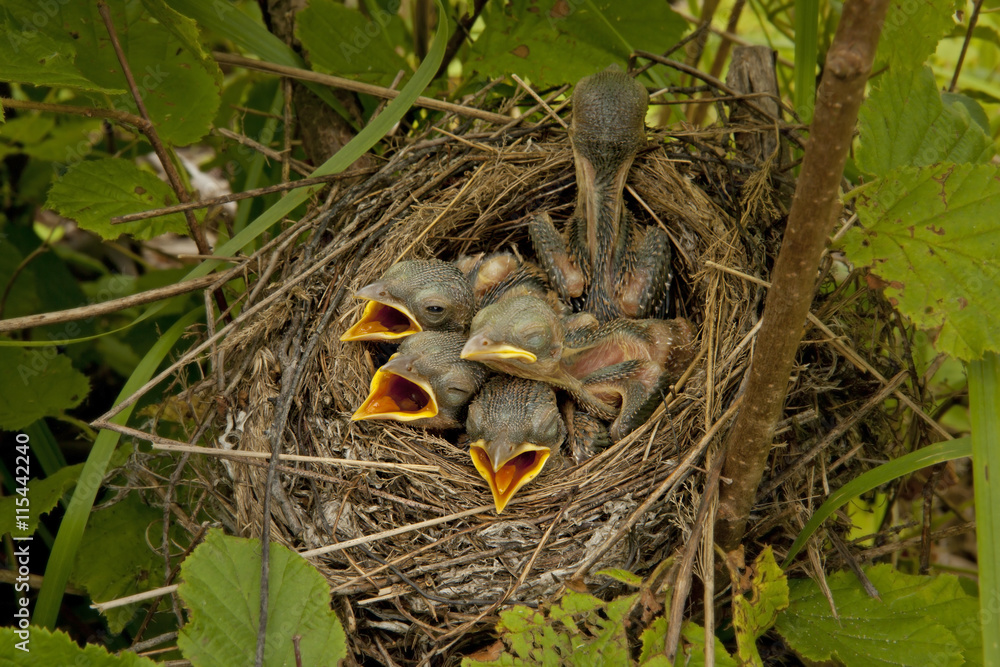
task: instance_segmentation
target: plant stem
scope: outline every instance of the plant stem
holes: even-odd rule
[[[845,3],[842,18],[827,57],[814,118],[781,250],[776,262],[740,413],[728,436],[723,476],[733,481],[721,487],[716,529],[717,541],[728,551],[742,540],[772,442],[772,431],[782,411],[790,374],[815,290],[819,260],[833,226],[839,184],[889,0],[855,0]]]

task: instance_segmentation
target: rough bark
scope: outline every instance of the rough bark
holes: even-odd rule
[[[738,46],[734,50],[726,81],[729,87],[744,94],[765,93],[770,96],[753,98],[755,106],[768,112],[775,118],[781,118],[780,96],[775,69],[775,53],[769,46]],[[735,133],[734,137],[737,145],[744,153],[751,155],[759,165],[771,158],[778,146],[779,136],[776,130],[770,133],[752,132]],[[730,120],[733,124],[749,121],[759,123],[763,121],[759,114],[740,102],[733,102]],[[777,161],[778,165],[784,164],[786,160],[782,154]]]
[[[313,165],[320,165],[354,137],[353,129],[341,116],[300,82],[292,81],[292,100],[303,148]],[[295,17],[306,5],[305,0],[261,0],[261,8],[270,31],[295,50],[300,51],[300,46],[294,36]],[[354,94],[344,91],[331,91],[359,124],[362,119],[360,106]],[[358,168],[367,166],[371,158],[367,155],[360,158],[353,167]]]
[[[727,438],[724,476],[732,481],[721,485],[716,528],[717,542],[726,550],[734,549],[743,537],[772,442],[773,428],[781,414],[796,350],[804,332],[806,317],[816,288],[817,268],[832,226],[839,185],[889,0],[849,0],[844,6],[842,17],[829,51],[817,98],[817,104],[783,243],[776,262],[740,413]]]

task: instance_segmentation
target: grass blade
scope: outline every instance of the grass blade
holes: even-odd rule
[[[804,124],[811,123],[815,105],[816,83],[816,69],[818,57],[819,4],[814,0],[795,0],[794,13],[794,89],[795,109]]]
[[[881,485],[929,466],[946,461],[970,456],[972,452],[972,441],[968,436],[958,439],[936,443],[905,455],[866,472],[831,494],[810,519],[795,540],[782,564],[782,568],[786,568],[826,518],[852,499]]]
[[[94,501],[120,437],[118,433],[102,430],[96,438],[61,524],[46,567],[44,581],[34,608],[33,623],[43,627],[54,628],[63,595]],[[145,384],[169,353],[186,328],[202,314],[202,309],[196,309],[180,319],[157,340],[141,361],[123,388],[117,400],[121,401]],[[131,405],[113,419],[115,423],[124,424],[135,406]]]
[[[1000,625],[996,621],[996,604],[1000,579],[1000,512],[1000,486],[990,484],[989,475],[996,476],[1000,468],[1000,354],[986,353],[983,359],[968,363],[968,381],[971,429],[976,520],[978,574],[980,597],[980,615],[982,622],[984,656],[983,665],[1000,666]]]

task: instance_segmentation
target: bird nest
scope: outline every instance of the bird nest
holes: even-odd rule
[[[499,604],[538,603],[571,581],[595,591],[617,584],[597,573],[612,566],[646,574],[686,541],[702,494],[703,466],[726,422],[721,420],[744,382],[773,252],[791,185],[771,161],[743,153],[731,133],[774,135],[774,123],[722,124],[704,131],[652,132],[630,171],[625,202],[637,219],[666,230],[673,248],[672,315],[688,318],[699,331],[695,358],[645,425],[580,465],[556,456],[499,516],[459,432],[435,433],[393,422],[352,422],[349,418],[365,397],[374,371],[391,352],[384,346],[338,340],[361,309],[350,295],[401,259],[440,258],[511,248],[530,260],[526,216],[547,210],[557,222],[572,213],[577,190],[567,130],[550,114],[541,125],[499,127],[450,115],[378,157],[376,166],[334,181],[306,212],[237,268],[247,285],[232,321],[200,333],[193,353],[204,379],[191,383],[191,369],[175,374],[179,386],[146,428],[155,443],[185,424],[185,441],[213,450],[213,456],[143,453],[137,463],[164,479],[164,456],[173,471],[159,502],[180,502],[192,517],[200,510],[235,534],[258,538],[263,528],[268,461],[235,454],[271,451],[276,440],[281,456],[268,501],[270,538],[306,554],[329,581],[357,652],[378,657],[387,645],[401,661],[471,646],[469,631],[490,628]],[[829,341],[806,343],[779,438],[793,446],[817,442],[878,383],[854,368]],[[832,340],[864,319],[862,301],[832,287],[817,299]],[[864,356],[877,360],[890,332],[872,332]],[[799,474],[786,482],[806,498]],[[841,456],[850,442],[824,456]],[[194,534],[199,526],[181,521]]]

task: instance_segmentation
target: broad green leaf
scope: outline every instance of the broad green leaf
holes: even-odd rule
[[[860,143],[855,162],[860,169],[872,174],[883,174],[900,167],[918,167],[940,162],[977,163],[989,161],[994,151],[991,139],[979,124],[973,121],[966,106],[960,103],[944,104],[930,68],[888,72],[880,78],[877,86],[863,105],[859,114]]]
[[[182,43],[189,53],[198,58],[207,72],[211,74],[221,88],[222,74],[210,52],[203,47],[196,22],[167,5],[164,0],[142,0],[142,4],[152,17],[173,34],[178,41]]]
[[[938,329],[935,348],[964,360],[978,359],[987,351],[1000,351],[1000,299],[1000,186],[1000,169],[992,165],[966,165],[940,164],[919,168],[903,168],[891,172],[858,196],[857,209],[860,221],[844,238],[844,248],[853,264],[871,267],[871,273],[884,281],[886,297],[921,329]]]
[[[0,655],[5,656],[4,665],[35,667],[39,665],[84,665],[88,667],[157,667],[158,663],[128,651],[124,651],[117,655],[109,653],[103,646],[88,644],[81,648],[69,635],[62,631],[52,631],[35,626],[31,626],[25,630],[18,630],[8,627],[0,628]],[[17,632],[30,633],[26,642]]]
[[[177,592],[190,610],[189,621],[181,630],[177,643],[185,657],[195,666],[254,665],[259,618],[261,550],[259,541],[225,536],[220,530],[211,530],[203,541],[181,565],[182,583]],[[299,647],[302,665],[335,665],[346,656],[346,639],[339,621],[330,608],[329,585],[323,576],[304,559],[284,546],[273,544],[270,549],[270,567],[268,616],[269,620],[264,665],[296,665],[293,637],[300,636]]]
[[[540,87],[573,82],[615,63],[623,64],[635,49],[661,52],[678,42],[688,26],[666,3],[651,3],[634,0],[615,2],[608,0],[509,0],[487,4],[482,16],[486,27],[473,44],[466,67],[492,77],[516,73]]]
[[[169,186],[150,172],[141,170],[134,162],[119,158],[109,158],[98,160],[81,162],[71,166],[64,175],[53,184],[46,205],[62,215],[76,220],[81,227],[111,240],[127,232],[139,240],[150,239],[167,232],[185,234],[187,229],[184,217],[177,213],[122,225],[111,225],[109,218],[176,204],[177,200]]]
[[[38,86],[65,86],[89,91],[116,94],[125,93],[125,82],[121,81],[109,87],[97,83],[88,78],[76,65],[77,55],[75,42],[69,34],[52,30],[55,14],[38,10],[37,3],[24,1],[7,3],[6,12],[0,13],[0,33],[4,34],[0,42],[0,80],[27,83]],[[38,23],[44,28],[49,28],[49,33],[40,29]]]
[[[810,579],[790,581],[790,606],[777,618],[776,629],[795,651],[810,661],[836,660],[848,667],[868,667],[872,665],[899,665],[903,666],[981,664],[981,645],[979,638],[978,599],[964,589],[957,577],[951,575],[917,576],[901,574],[886,563],[866,569],[866,574],[882,600],[870,598],[853,573],[839,572],[827,578],[836,609],[836,616],[831,610],[829,602],[817,584]]]
[[[591,665],[628,666],[630,662],[624,617],[637,595],[622,596],[607,604],[594,596],[570,591],[556,604],[546,610],[534,610],[520,606],[501,612],[497,628],[505,642],[513,653],[502,654],[498,660],[485,662],[465,658],[461,664],[465,667],[549,665],[553,666],[568,665],[587,667]]]
[[[953,459],[969,457],[972,453],[971,441],[969,437],[939,442],[920,449],[883,464],[864,473],[831,494],[810,519],[795,540],[781,566],[786,568],[822,523],[840,507],[852,499],[884,484],[932,465]]]
[[[751,569],[750,590],[746,592],[738,591],[733,593],[733,623],[736,631],[737,651],[742,664],[763,665],[755,644],[756,640],[773,625],[779,612],[789,605],[789,592],[787,578],[775,561],[772,548],[768,545],[755,561]]]
[[[45,569],[44,583],[36,601],[32,618],[35,624],[45,627],[54,626],[68,578],[95,498],[119,440],[121,434],[108,430],[102,430],[95,440],[80,476],[86,483],[78,484],[60,525],[58,533]],[[188,326],[204,313],[202,308],[190,312],[176,322],[159,337],[125,384],[116,400],[116,405],[134,393],[146,383]],[[134,404],[124,409],[111,420],[118,425],[126,423],[134,408]]]
[[[369,19],[356,9],[351,9],[332,0],[312,0],[304,11],[298,14],[296,22],[296,33],[308,53],[310,62],[315,70],[341,76],[356,78],[375,83],[390,84],[400,70],[409,73],[411,69],[406,62],[394,49],[387,35],[393,24],[402,24],[400,17],[379,9],[373,18]]]
[[[935,51],[938,41],[951,32],[955,25],[954,12],[965,3],[960,0],[893,0],[890,4],[883,26],[872,70],[877,71],[887,67],[895,71],[921,67],[925,60]]]
[[[73,368],[71,359],[52,348],[30,350],[11,348],[0,348],[0,376],[5,379],[0,385],[0,429],[14,431],[21,430],[41,417],[53,417],[79,405],[89,392],[89,382],[83,374]]]
[[[18,526],[15,511],[18,495],[7,496],[0,499],[0,535],[25,536],[33,534],[36,530],[41,516],[51,511],[58,503],[60,499],[76,483],[84,464],[64,467],[51,476],[31,479],[28,484],[28,498],[30,502],[30,511],[25,520],[25,526]]]
[[[163,583],[163,557],[151,549],[147,541],[150,526],[162,522],[163,512],[145,505],[133,494],[110,507],[91,514],[70,580],[86,591],[94,601],[104,602],[156,588]],[[105,614],[109,628],[113,634],[119,634],[135,613],[137,604],[109,609]],[[157,525],[156,536],[160,532]]]
[[[162,24],[154,22],[148,12],[126,7],[126,0],[109,0],[107,4],[124,53],[146,107],[162,140],[177,145],[185,145],[196,141],[206,134],[219,103],[221,77],[216,66],[211,74],[198,55],[189,51],[186,44]],[[0,78],[37,85],[61,85],[110,94],[115,97],[94,97],[95,104],[137,114],[137,108],[95,2],[52,2],[42,5],[31,0],[11,0],[5,3],[7,26],[20,31],[18,45],[33,57],[61,56],[53,66],[58,80],[22,67],[6,71],[0,66]],[[23,26],[37,27],[36,36],[28,38]],[[53,50],[48,55],[36,53],[42,43]],[[72,80],[70,66],[80,73],[79,81]],[[12,38],[0,41],[4,48],[16,41]],[[13,56],[24,59],[19,51]]]
[[[664,653],[664,647],[668,622],[666,617],[662,616],[655,619],[641,634],[642,647],[639,659],[639,667],[670,667],[671,664]],[[673,665],[677,667],[705,667],[705,628],[695,623],[686,620],[681,627],[681,641]],[[716,636],[714,640],[715,648],[714,665],[720,667],[734,667],[738,664],[726,650],[721,641]]]

